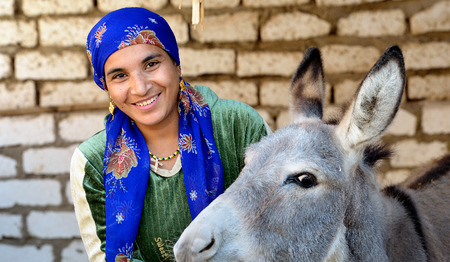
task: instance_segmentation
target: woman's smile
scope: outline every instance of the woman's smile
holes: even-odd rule
[[[160,94],[158,94],[150,98],[144,100],[138,101],[140,102],[132,103],[132,104],[136,106],[140,109],[149,109],[148,105],[153,105],[155,101],[156,104],[157,98],[158,100]],[[143,108],[144,107],[146,108]]]
[[[157,128],[167,124],[169,122],[178,122],[178,117],[177,102],[181,72],[180,68],[169,55],[166,51],[156,46],[145,44],[137,44],[119,50],[113,53],[106,61],[104,67],[106,74],[106,83],[111,99],[119,109],[132,118],[140,129],[147,128]]]

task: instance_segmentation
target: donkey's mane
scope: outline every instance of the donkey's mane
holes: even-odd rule
[[[446,155],[438,161],[436,163],[434,166],[421,176],[419,177],[413,182],[409,185],[409,188],[414,189],[422,189],[426,186],[446,175],[450,169],[450,155]]]
[[[398,186],[394,185],[383,189],[383,193],[388,196],[395,199],[404,207],[406,212],[408,216],[414,224],[414,228],[416,232],[419,237],[422,247],[425,252],[428,258],[428,250],[422,225],[415,205],[413,201],[410,196]]]

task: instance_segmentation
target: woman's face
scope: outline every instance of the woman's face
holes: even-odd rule
[[[163,49],[149,44],[138,44],[126,47],[115,52],[107,59],[104,66],[105,82],[112,100],[122,111],[135,121],[138,127],[163,125],[167,121],[178,119],[177,100],[181,72],[180,68]]]

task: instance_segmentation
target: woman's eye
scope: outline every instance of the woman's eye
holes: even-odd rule
[[[289,182],[294,182],[304,188],[309,188],[313,187],[317,185],[317,180],[315,176],[313,174],[305,172],[306,173],[301,173],[288,179]]]
[[[112,79],[119,79],[125,77],[125,74],[123,73],[118,73],[114,75],[113,75]]]
[[[150,61],[152,62],[147,63],[146,68],[147,69],[153,67],[159,63],[155,61]]]

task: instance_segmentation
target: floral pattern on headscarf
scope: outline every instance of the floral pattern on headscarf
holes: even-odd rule
[[[103,170],[105,194],[106,242],[105,252],[107,261],[132,261],[133,257],[134,243],[138,229],[145,197],[150,170],[150,158],[146,140],[132,119],[117,107],[113,117],[111,114],[106,122],[106,142],[103,163]],[[201,94],[181,79],[178,101],[179,122],[178,141],[188,204],[192,220],[224,190],[223,169],[217,149],[215,145],[211,121],[210,108]],[[99,87],[106,89],[104,81],[104,64],[109,56],[116,51],[131,45],[142,44],[151,44],[163,49],[180,65],[177,43],[174,34],[165,20],[158,15],[142,8],[123,8],[110,13],[100,20],[94,27],[88,35],[87,48],[88,57],[94,68],[94,80]]]
[[[121,137],[121,141],[117,151],[116,151],[110,156],[108,165],[105,173],[112,173],[116,179],[126,178],[132,167],[137,166],[137,160],[136,153],[132,148],[137,146],[130,144],[132,145],[128,146],[130,143],[130,139],[126,137],[125,131],[123,131]]]
[[[144,29],[141,27],[135,26],[129,28],[129,34],[127,35],[128,39],[124,41],[123,40],[117,49],[121,49],[131,45],[140,44],[149,44],[154,45],[162,49],[165,49],[164,46],[156,36],[154,31],[148,29]]]

